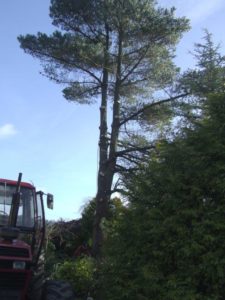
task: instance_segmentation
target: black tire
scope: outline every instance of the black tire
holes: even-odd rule
[[[62,281],[52,280],[50,280],[46,282],[44,289],[43,300],[74,300],[75,298],[74,293],[70,284],[66,282]]]
[[[37,265],[33,273],[33,275],[30,282],[28,292],[28,299],[31,300],[41,300],[42,298],[43,290],[45,283],[44,264],[45,266],[45,255],[44,251],[42,251],[39,258]]]

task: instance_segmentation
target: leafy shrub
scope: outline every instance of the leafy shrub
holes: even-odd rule
[[[47,242],[45,249],[45,277],[47,278],[51,277],[51,275],[54,269],[54,267],[58,262],[59,264],[59,259],[56,254],[55,249],[55,247],[53,243],[49,241]]]
[[[52,275],[53,279],[57,279],[64,280],[70,282],[77,296],[85,296],[89,293],[93,294],[92,293],[95,286],[95,283],[94,274],[96,270],[96,263],[94,259],[90,257],[82,257],[75,260],[69,261],[65,261],[61,264],[56,265],[55,271],[54,271]]]

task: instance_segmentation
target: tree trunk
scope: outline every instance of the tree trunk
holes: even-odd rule
[[[107,122],[107,104],[108,82],[108,62],[109,38],[109,29],[106,23],[105,29],[106,31],[106,41],[104,53],[104,66],[103,71],[102,94],[100,110],[100,124],[99,131],[100,129],[99,144],[99,163],[97,191],[96,198],[96,212],[94,220],[93,229],[93,248],[92,246],[93,255],[96,257],[100,256],[100,251],[102,244],[103,237],[101,227],[101,220],[108,215],[108,205],[110,194],[107,198],[106,187],[106,175],[108,155],[108,140],[107,133],[108,129]]]
[[[100,137],[100,158],[99,162],[98,183],[98,187],[96,198],[96,213],[94,222],[93,243],[93,255],[96,257],[100,257],[102,248],[103,240],[103,234],[102,230],[101,225],[103,219],[108,217],[109,203],[116,164],[116,154],[120,123],[120,108],[119,93],[121,81],[121,68],[122,46],[122,35],[120,32],[118,39],[118,52],[117,71],[117,75],[115,85],[114,95],[113,102],[113,116],[111,134],[109,150],[108,154],[108,139],[104,139],[104,134],[107,134],[107,125],[106,127],[106,131],[105,133],[101,116]],[[106,110],[101,109],[101,115],[104,111],[106,118]],[[102,99],[103,102],[103,96]]]

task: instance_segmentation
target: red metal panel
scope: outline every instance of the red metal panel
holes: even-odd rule
[[[0,178],[0,183],[5,183],[11,185],[15,185],[15,186],[17,185],[17,181],[5,179]],[[29,188],[34,189],[34,186],[32,184],[25,182],[21,182],[21,187],[25,187]]]
[[[31,272],[32,274],[31,270],[22,270],[6,269],[1,269],[0,267],[0,273],[9,273],[7,274],[13,273],[17,273],[26,274],[26,278],[25,280],[23,289],[21,291],[21,300],[26,300],[27,291],[28,289],[29,283],[31,276]]]
[[[16,249],[25,249],[29,252],[29,256],[27,257],[9,256],[1,256],[0,254],[0,260],[19,260],[29,262],[29,261],[31,262],[32,261],[32,257],[31,250],[30,246],[23,242],[18,240],[16,240],[12,242],[10,242],[3,240],[0,239],[0,246],[8,248],[8,247]]]

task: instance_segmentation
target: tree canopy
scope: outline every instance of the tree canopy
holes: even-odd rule
[[[126,143],[118,143],[123,127],[125,132],[129,123],[137,120],[138,116],[142,114],[149,105],[153,106],[174,100],[171,96],[156,103],[155,92],[164,90],[172,81],[177,71],[172,60],[174,56],[175,46],[183,34],[189,27],[187,19],[174,17],[175,8],[165,9],[158,7],[156,2],[152,0],[121,0],[117,1],[107,0],[51,0],[50,15],[53,25],[59,29],[49,35],[42,33],[34,35],[19,36],[18,40],[25,52],[39,59],[43,66],[43,74],[57,83],[65,85],[62,93],[67,100],[87,104],[100,100],[99,141],[99,158],[98,187],[96,197],[96,211],[94,229],[94,251],[98,256],[102,243],[101,221],[108,215],[109,200],[114,190],[113,185],[114,174],[124,169],[118,165],[118,159],[127,153],[147,151],[152,146],[146,145],[130,145]],[[109,102],[112,107],[112,116],[108,118]],[[107,120],[111,120],[111,130]],[[118,148],[120,144],[122,151]]]
[[[171,76],[176,70],[171,60],[174,54],[174,46],[178,41],[182,33],[189,27],[186,18],[174,18],[174,9],[169,10],[155,7],[154,1],[115,1],[107,0],[89,1],[51,0],[50,15],[53,24],[60,29],[49,35],[40,32],[36,36],[32,35],[21,36],[18,38],[22,48],[28,53],[42,60],[45,75],[54,80],[67,86],[63,91],[65,99],[86,103],[94,102],[96,96],[101,94],[101,88],[104,80],[103,71],[107,71],[109,77],[107,91],[108,96],[114,96],[116,78],[120,75],[120,96],[126,98],[143,95],[143,89],[161,87],[171,80]],[[118,75],[118,58],[120,71]]]
[[[225,135],[224,131],[225,117],[225,93],[221,92],[223,88],[223,83],[218,77],[214,77],[216,82],[211,84],[216,88],[212,91],[204,93],[205,86],[199,85],[199,92],[204,99],[202,103],[202,116],[198,121],[194,120],[193,126],[182,129],[179,135],[173,140],[159,140],[155,154],[150,157],[148,165],[144,165],[142,169],[134,175],[126,178],[129,195],[129,203],[128,208],[114,226],[110,235],[106,249],[108,259],[105,266],[104,275],[106,299],[150,299],[159,300],[166,299],[170,300],[187,299],[222,299],[225,291],[224,281],[225,271],[224,247],[225,221],[224,217],[225,205],[224,197],[225,185],[224,171],[225,167]],[[198,73],[203,82],[208,78],[207,65]],[[223,74],[224,67],[222,63],[218,68],[218,74]],[[201,62],[205,52],[199,58]],[[202,78],[204,73],[207,78]]]

